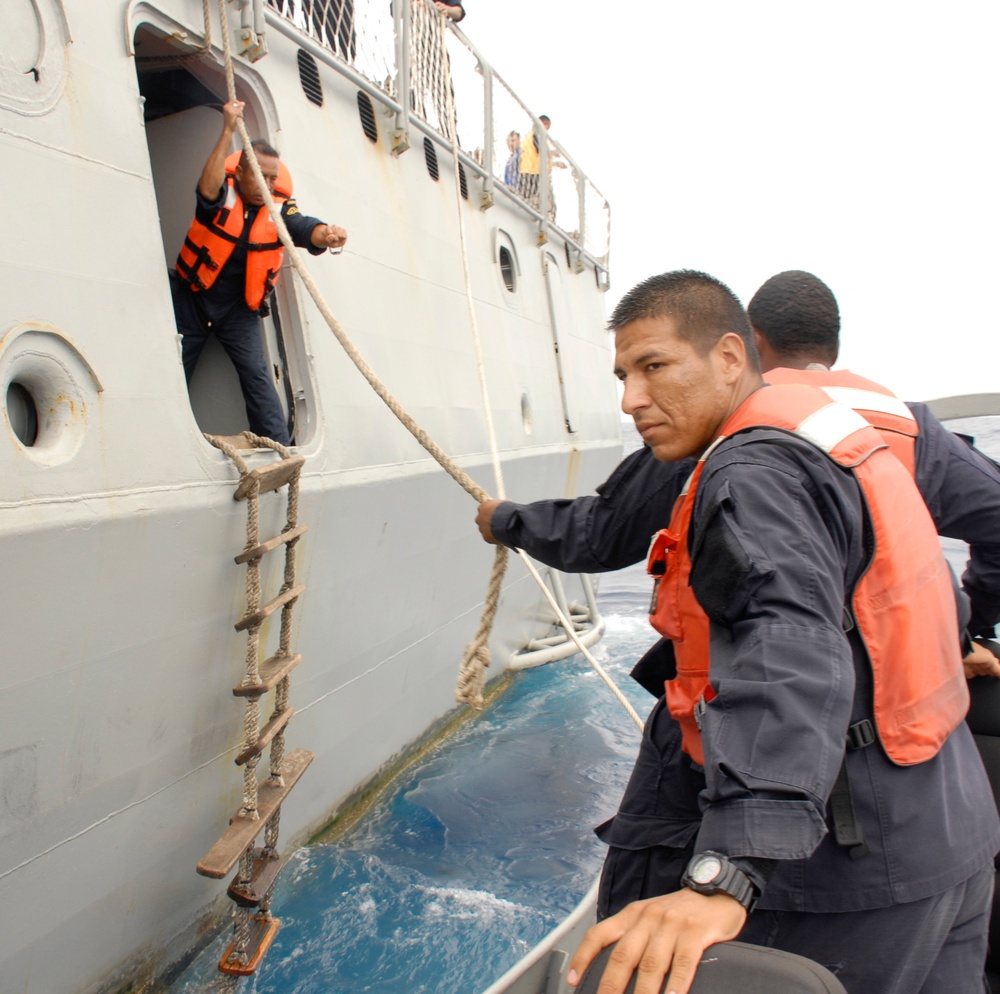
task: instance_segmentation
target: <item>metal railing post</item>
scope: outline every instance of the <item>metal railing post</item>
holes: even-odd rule
[[[548,240],[547,232],[549,224],[550,211],[549,207],[551,194],[550,190],[551,178],[549,171],[549,148],[547,131],[539,119],[533,117],[533,131],[538,142],[539,162],[539,211],[541,215],[538,238],[538,245],[546,244]]]
[[[396,93],[400,109],[396,113],[395,128],[392,134],[392,153],[398,156],[409,148],[410,93],[411,89],[410,76],[410,0],[396,0],[393,4],[393,15],[396,45]]]
[[[484,81],[484,159],[483,164],[486,174],[483,183],[480,208],[485,211],[494,205],[493,187],[495,182],[494,165],[494,124],[493,101],[493,73],[491,67],[484,60],[478,59],[478,65]]]

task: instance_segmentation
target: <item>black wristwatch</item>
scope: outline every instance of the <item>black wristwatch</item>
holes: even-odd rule
[[[732,897],[740,903],[749,914],[757,900],[757,889],[748,875],[730,862],[724,855],[711,851],[706,851],[693,856],[681,880],[683,886],[705,895],[724,893]]]

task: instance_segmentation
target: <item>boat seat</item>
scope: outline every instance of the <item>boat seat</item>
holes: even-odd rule
[[[845,988],[835,976],[824,967],[804,957],[779,950],[733,941],[714,945],[706,949],[689,994],[796,994],[846,994]],[[601,976],[613,946],[608,946],[598,956],[576,989],[576,994],[596,994]],[[633,994],[635,986],[634,974],[624,994]]]
[[[997,805],[1000,810],[1000,679],[989,677],[979,677],[969,681],[971,701],[967,722],[972,732],[985,766]],[[989,935],[989,947],[986,963],[986,974],[992,994],[1000,994],[1000,895],[995,888]],[[994,860],[998,871],[996,884],[1000,886],[1000,855]]]

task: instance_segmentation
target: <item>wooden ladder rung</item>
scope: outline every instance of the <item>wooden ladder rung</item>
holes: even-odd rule
[[[228,887],[227,894],[238,905],[249,908],[258,906],[264,898],[276,879],[284,863],[275,851],[256,847],[252,852],[253,861],[250,881],[240,881],[239,870]]]
[[[223,878],[230,872],[264,827],[267,821],[287,796],[314,758],[312,751],[295,749],[285,755],[283,766],[283,786],[277,786],[266,781],[258,787],[258,818],[254,819],[238,812],[230,821],[230,826],[198,864],[197,869],[200,874],[217,879]]]
[[[277,654],[264,661],[259,668],[259,681],[254,684],[244,684],[233,688],[233,695],[240,697],[259,697],[271,690],[301,662],[301,653],[290,656]]]
[[[298,597],[305,591],[305,585],[299,584],[284,593],[279,595],[252,614],[247,615],[234,626],[237,631],[242,631],[260,624],[269,617],[277,610]]]
[[[235,764],[241,766],[254,757],[260,755],[271,741],[287,724],[294,712],[294,708],[286,707],[283,711],[273,717],[261,728],[257,741],[240,752],[235,759]]]
[[[258,492],[263,493],[275,490],[288,483],[300,470],[305,461],[305,456],[297,455],[261,466],[249,472],[240,482],[233,497],[237,500],[244,500],[249,496],[254,480],[259,481],[260,487]]]
[[[301,524],[245,551],[235,558],[236,564],[242,564],[253,559],[259,558],[268,552],[272,551],[280,546],[300,537],[308,530],[308,525]]]
[[[261,961],[271,945],[280,926],[280,920],[261,914],[252,916],[251,921],[251,931],[246,951],[248,962],[244,964],[232,959],[236,952],[236,942],[231,943],[223,955],[218,966],[220,972],[231,975],[248,976],[255,973]]]

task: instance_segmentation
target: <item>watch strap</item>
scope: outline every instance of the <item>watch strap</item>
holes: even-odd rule
[[[683,886],[707,896],[724,893],[738,901],[748,913],[754,908],[758,895],[758,889],[749,876],[722,854],[710,851],[706,851],[693,856],[681,880]],[[720,870],[709,882],[699,882],[693,878],[692,873],[697,863],[708,856],[719,861]]]

